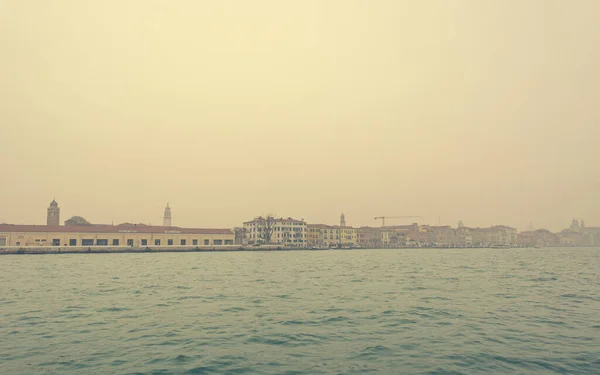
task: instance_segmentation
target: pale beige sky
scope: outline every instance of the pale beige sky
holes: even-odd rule
[[[375,225],[374,215],[424,215],[420,222],[453,224],[462,219],[468,225],[510,224],[524,230],[531,221],[535,227],[565,228],[574,217],[600,227],[600,46],[600,0],[489,0],[455,1],[347,0],[159,1],[141,0],[55,1],[0,0],[0,222],[44,224],[47,205],[55,196],[61,207],[61,222],[76,214],[96,223],[132,221],[159,224],[166,201],[171,202],[174,225],[228,227],[266,212],[334,224],[345,211],[349,225]]]

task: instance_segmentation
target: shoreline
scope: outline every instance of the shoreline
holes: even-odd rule
[[[257,247],[253,246],[204,246],[172,247],[117,247],[105,246],[99,247],[95,246],[91,247],[6,247],[0,248],[0,255],[40,255],[63,254],[112,254],[135,253],[162,253],[217,252],[253,252],[286,251],[325,251],[348,250],[395,250],[418,249],[471,249],[475,250],[480,249],[502,250],[519,249],[544,250],[543,248],[525,247],[498,248],[484,247],[411,247],[389,248],[366,248],[362,247],[350,248],[309,248],[287,247],[274,245]]]

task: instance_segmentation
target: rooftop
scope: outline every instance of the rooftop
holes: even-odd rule
[[[152,226],[141,224],[124,223],[117,225],[103,225],[81,226],[57,226],[35,225],[0,224],[0,232],[13,232],[60,233],[121,233],[125,232],[144,233],[167,233],[192,234],[234,234],[230,229],[191,228]]]

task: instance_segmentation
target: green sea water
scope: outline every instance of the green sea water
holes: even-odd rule
[[[443,374],[600,374],[600,249],[436,249],[127,254],[19,255],[0,256],[0,374]]]

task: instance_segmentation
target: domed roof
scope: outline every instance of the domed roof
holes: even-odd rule
[[[74,216],[69,219],[70,220],[65,221],[65,225],[67,226],[78,225],[91,225],[91,223],[87,221],[87,220],[80,216]]]

